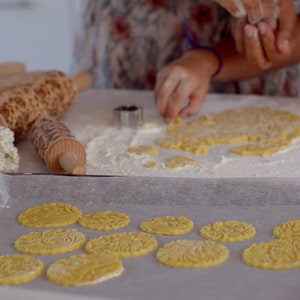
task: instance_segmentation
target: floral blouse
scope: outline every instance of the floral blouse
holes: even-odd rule
[[[80,25],[76,33],[74,51],[73,72],[86,71],[92,72],[95,77],[95,87],[104,88],[145,89],[154,89],[157,72],[189,49],[183,27],[183,21],[186,20],[189,29],[200,44],[208,46],[229,34],[229,14],[212,0],[90,0],[85,2]],[[210,92],[223,93],[261,94],[268,95],[297,96],[300,92],[300,65],[296,65],[259,77],[243,81],[222,83],[213,81]],[[299,6],[300,0],[294,2]]]

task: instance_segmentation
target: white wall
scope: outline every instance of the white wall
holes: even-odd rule
[[[70,72],[74,29],[78,12],[79,2],[85,0],[31,0],[29,6],[24,6],[12,5],[18,1],[4,0],[0,0],[0,62],[15,61],[23,61],[27,66],[28,70],[41,70],[59,69],[68,73]]]

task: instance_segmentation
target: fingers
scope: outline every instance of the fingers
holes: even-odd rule
[[[245,50],[248,61],[256,68],[260,69],[265,70],[271,67],[272,63],[266,58],[260,40],[257,27],[253,25],[246,25],[245,28]]]
[[[282,57],[282,56],[279,52],[276,46],[276,38],[273,32],[268,24],[261,21],[258,25],[258,29],[260,37],[261,44],[263,49],[264,49],[264,54],[266,58],[268,61],[273,63],[279,61]]]
[[[284,0],[280,2],[280,14],[278,20],[277,46],[280,52],[285,55],[289,55],[293,49],[294,45],[294,31],[297,20],[297,17],[294,6],[293,1],[288,0]]]
[[[173,94],[177,87],[180,82],[180,77],[184,76],[183,75],[179,76],[175,71],[173,74],[171,66],[169,69],[168,67],[159,72],[155,89],[155,100],[157,104],[159,112],[162,117],[165,117],[167,113],[168,109],[168,104],[169,100]]]
[[[237,18],[245,17],[247,13],[246,12],[245,8],[241,0],[214,0],[222,6],[233,16]]]
[[[262,20],[264,16],[264,12],[262,2],[261,0],[214,0],[222,6],[233,16],[237,18],[246,17],[247,15],[248,20],[251,24],[255,24]],[[270,1],[274,1],[272,0],[267,0]]]
[[[272,30],[275,30],[277,27],[278,19],[280,12],[280,8],[278,4],[278,0],[262,0],[264,11],[264,23],[265,21],[269,25]]]
[[[201,86],[199,78],[193,77],[182,71],[179,66],[171,66],[164,69],[159,74],[155,91],[155,97],[160,115],[168,122],[174,121],[178,116],[185,117],[197,113],[208,91],[209,84]]]
[[[250,24],[255,24],[257,23],[264,18],[264,11],[263,6],[261,0],[242,0],[242,2],[244,6],[247,13],[248,20]],[[271,1],[273,0],[268,0]]]
[[[165,76],[161,77],[161,82],[159,82],[157,88],[155,92],[155,98],[158,105],[159,112],[162,117],[168,122],[173,121],[179,114],[185,102],[190,96],[195,88],[196,81],[190,78],[186,73],[180,72],[176,72],[176,68],[170,68],[169,70],[165,70],[165,73],[171,71],[170,76]]]
[[[245,52],[244,45],[244,28],[246,24],[246,19],[244,18],[240,18],[238,19],[232,19],[231,31],[235,42],[237,52],[239,53],[243,53]]]
[[[183,118],[194,115],[198,113],[203,102],[208,92],[208,89],[196,89],[192,94],[190,97],[189,103],[182,109],[179,115],[179,116]]]

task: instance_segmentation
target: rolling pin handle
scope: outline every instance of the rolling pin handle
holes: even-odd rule
[[[82,164],[74,154],[75,153],[69,152],[65,152],[61,154],[60,155],[58,159],[59,163],[59,164],[64,171],[68,174],[77,175],[85,175],[86,173],[86,169],[84,164]]]
[[[24,63],[20,62],[15,62],[11,61],[13,62],[1,63],[0,64],[0,77],[4,77],[27,72],[26,71],[26,67]]]
[[[94,78],[92,74],[88,72],[81,72],[83,73],[79,73],[72,77],[74,84],[76,87],[78,92],[82,92],[90,88],[93,84]]]

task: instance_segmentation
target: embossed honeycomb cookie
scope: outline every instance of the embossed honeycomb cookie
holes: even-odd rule
[[[103,231],[114,230],[126,227],[130,223],[130,219],[126,214],[118,212],[109,211],[105,211],[103,212],[99,212],[88,214],[83,215],[79,220],[79,225],[85,228]]]
[[[202,227],[200,231],[200,235],[205,238],[212,240],[224,242],[237,242],[247,240],[255,237],[256,233],[256,229],[252,225],[245,222],[234,220],[223,222],[216,222]]]
[[[157,248],[158,244],[155,238],[148,234],[143,232],[124,232],[99,237],[91,240],[87,243],[85,248],[88,253],[108,253],[116,256],[122,258],[134,257],[139,256],[145,255],[153,251]]]
[[[30,227],[39,228],[45,228],[58,227],[70,225],[76,223],[82,214],[81,210],[74,206],[68,204],[58,203],[46,203],[26,210],[21,213],[18,217],[18,221],[21,225]]]
[[[170,267],[179,268],[205,268],[215,266],[220,264],[224,262],[228,259],[229,255],[229,250],[224,246],[220,244],[210,241],[182,240],[178,240],[166,244],[161,248],[157,252],[156,256],[158,261],[163,264]]]
[[[5,255],[0,257],[0,285],[14,285],[28,282],[33,280],[39,277],[44,271],[44,266],[43,262],[33,257],[24,255]]]
[[[194,224],[193,221],[183,216],[166,216],[164,217],[156,218],[142,222],[140,226],[141,229],[146,232],[151,233],[163,235],[179,235],[184,234],[189,232],[194,228]]]
[[[124,269],[122,262],[116,257],[111,255],[105,254],[79,254],[63,259],[57,261],[49,266],[46,273],[48,280],[54,283],[65,286],[85,286],[90,285],[97,284],[115,277],[120,276]]]
[[[300,220],[290,220],[278,226],[275,226],[273,230],[273,235],[277,238],[285,238],[300,239]]]
[[[59,254],[69,252],[83,247],[86,242],[86,238],[84,234],[80,232],[75,229],[57,229],[55,230],[51,230],[36,232],[31,232],[22,236],[16,240],[14,244],[14,248],[18,251],[22,253],[28,254],[43,255],[48,255]]]
[[[280,270],[296,268],[300,267],[300,242],[296,240],[278,239],[278,240],[256,244],[254,244],[245,249],[242,254],[242,258],[245,263],[253,267],[271,270]]]

